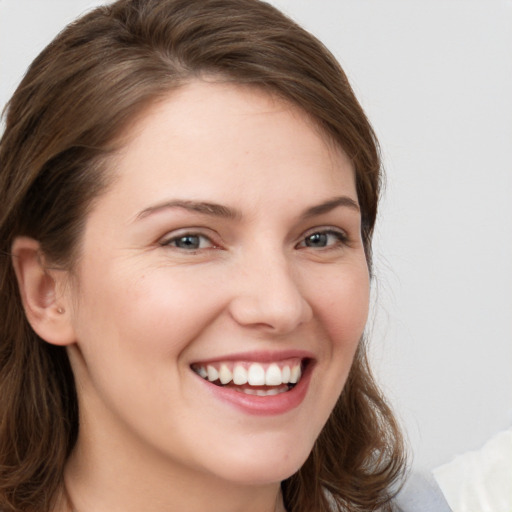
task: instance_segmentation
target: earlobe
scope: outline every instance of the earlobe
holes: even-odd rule
[[[26,316],[34,331],[44,340],[55,345],[68,345],[74,342],[74,333],[71,322],[67,296],[64,292],[65,286],[66,272],[62,270],[51,270],[46,267],[44,257],[39,244],[36,240],[28,237],[17,237],[12,245],[12,261],[18,283],[18,285]]]

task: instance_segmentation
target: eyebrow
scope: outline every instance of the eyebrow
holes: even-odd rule
[[[190,211],[212,216],[232,219],[241,218],[241,212],[229,207],[215,203],[197,201],[187,200],[179,200],[177,199],[163,202],[145,209],[137,214],[136,219],[140,219],[146,217],[151,214],[167,208],[181,208]]]
[[[181,208],[190,211],[206,215],[230,219],[240,219],[243,215],[239,210],[220,204],[208,202],[176,199],[163,202],[147,208],[137,214],[136,219],[141,219],[161,210],[169,208]],[[307,209],[301,214],[301,218],[306,219],[327,213],[339,207],[347,207],[359,213],[360,209],[358,203],[353,199],[347,196],[338,196]]]
[[[335,197],[320,204],[309,208],[302,214],[302,218],[306,219],[324,214],[329,212],[336,208],[341,207],[346,207],[351,209],[357,212],[360,212],[360,208],[358,203],[353,199],[347,196],[338,196],[340,197]]]

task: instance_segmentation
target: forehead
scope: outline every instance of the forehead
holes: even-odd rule
[[[159,97],[140,112],[122,133],[120,138],[126,143],[131,142],[145,130],[151,124],[158,122],[164,122],[171,123],[173,119],[178,120],[184,128],[187,117],[193,122],[212,115],[219,119],[227,119],[242,121],[243,117],[256,114],[265,115],[277,114],[286,112],[309,126],[327,145],[332,146],[333,151],[343,151],[333,135],[321,125],[321,122],[309,114],[300,106],[273,89],[264,87],[259,84],[245,84],[226,79],[219,75],[201,75],[201,77],[188,81]],[[166,114],[162,115],[165,110]]]
[[[216,81],[198,81],[180,87],[149,107],[131,126],[125,134],[123,147],[114,158],[114,166],[122,183],[138,181],[138,193],[144,191],[159,195],[167,186],[173,194],[192,191],[198,196],[212,194],[227,181],[232,185],[230,189],[221,191],[227,200],[230,195],[242,201],[248,187],[256,191],[279,189],[281,194],[303,193],[324,195],[332,188],[342,188],[355,194],[354,173],[352,164],[341,148],[300,108],[269,92],[256,87]]]

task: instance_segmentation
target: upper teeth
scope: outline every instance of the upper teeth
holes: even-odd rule
[[[284,384],[295,384],[300,380],[301,374],[301,361],[298,359],[291,362],[263,364],[263,363],[234,362],[213,363],[204,365],[200,364],[193,365],[193,370],[202,377],[212,382],[219,380],[221,384],[225,385],[231,382],[236,385],[241,385],[248,384],[252,386],[278,386]]]

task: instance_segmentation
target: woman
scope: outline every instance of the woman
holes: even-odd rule
[[[339,65],[319,42],[272,7],[255,0],[122,0],[92,11],[63,31],[36,59],[9,103],[0,151],[2,208],[0,221],[1,259],[0,432],[0,510],[5,511],[112,511],[121,510],[306,511],[391,509],[392,486],[404,470],[400,432],[367,367],[363,337],[368,308],[371,244],[379,194],[380,162],[375,136]]]

